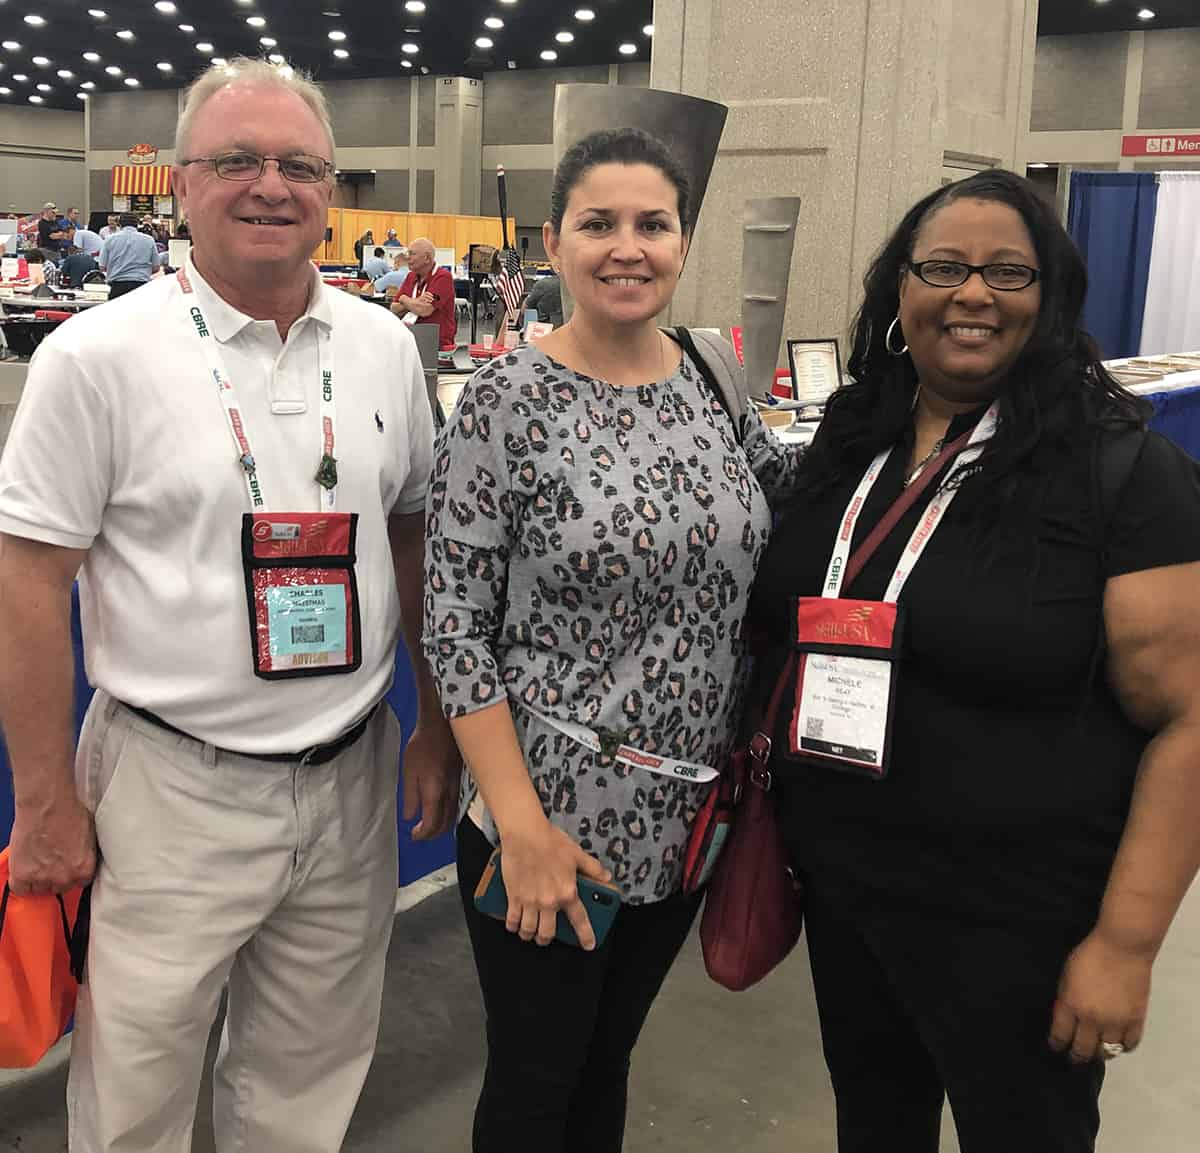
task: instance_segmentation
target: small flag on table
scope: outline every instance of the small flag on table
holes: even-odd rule
[[[525,290],[520,254],[509,245],[508,229],[506,180],[503,165],[498,165],[497,175],[498,183],[498,198],[502,228],[503,248],[499,258],[500,268],[494,279],[495,288],[505,304],[507,315],[515,319]]]

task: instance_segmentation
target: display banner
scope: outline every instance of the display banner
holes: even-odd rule
[[[1157,135],[1153,136],[1131,135],[1123,137],[1121,156],[1192,156],[1200,158],[1200,134],[1186,134],[1184,135]]]

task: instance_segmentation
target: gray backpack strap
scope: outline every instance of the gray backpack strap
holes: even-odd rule
[[[738,441],[741,441],[743,420],[748,410],[748,393],[743,369],[731,343],[716,334],[681,327],[665,330],[685,351],[694,361],[710,386],[715,385],[719,393],[719,398],[734,424]]]

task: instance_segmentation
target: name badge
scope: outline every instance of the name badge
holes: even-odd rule
[[[821,761],[840,769],[882,779],[887,772],[900,645],[900,609],[896,603],[806,597],[795,600],[793,645],[801,653],[788,732],[790,756]]]
[[[355,671],[361,664],[361,628],[355,567],[356,559],[357,513],[264,513],[243,515],[242,547],[255,675],[265,679],[328,675]]]

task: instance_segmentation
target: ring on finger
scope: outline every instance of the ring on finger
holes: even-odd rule
[[[1126,1053],[1127,1050],[1125,1045],[1119,1042],[1113,1042],[1103,1041],[1100,1046],[1102,1054],[1105,1060],[1112,1060]]]

